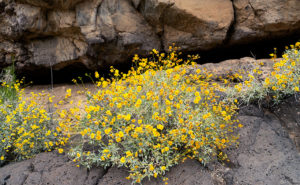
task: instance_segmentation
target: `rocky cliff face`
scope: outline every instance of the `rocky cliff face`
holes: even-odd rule
[[[135,53],[144,55],[153,48],[166,51],[173,42],[185,51],[208,50],[221,46],[252,42],[261,39],[266,39],[300,32],[300,5],[298,0],[259,0],[133,0],[0,0],[0,66],[11,64],[11,55],[15,58],[18,69],[31,70],[53,67],[58,70],[76,63],[82,64],[91,70],[108,65],[125,63]]]

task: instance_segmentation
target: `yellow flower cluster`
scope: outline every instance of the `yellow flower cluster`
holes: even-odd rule
[[[243,81],[239,83],[235,84],[233,89],[231,88],[232,84],[228,84],[228,87],[226,88],[227,94],[234,98],[238,97],[245,102],[248,103],[252,101],[261,101],[267,97],[270,97],[274,103],[277,103],[286,96],[295,94],[295,93],[299,92],[300,84],[300,42],[297,42],[296,44],[286,48],[281,60],[275,60],[277,56],[275,47],[275,53],[270,54],[274,62],[273,69],[270,73],[266,78],[262,80],[261,77],[262,72],[259,66],[253,70],[248,73],[248,74],[244,72],[242,75],[236,73],[236,76],[244,76]]]
[[[194,74],[188,74],[187,65],[193,64],[197,56],[191,56],[184,63],[176,53],[176,49],[171,48],[170,52],[166,54],[153,50],[152,60],[140,58],[136,55],[133,59],[134,67],[127,73],[122,73],[111,67],[111,71],[115,78],[107,80],[101,79],[95,83],[100,87],[96,93],[89,93],[89,102],[85,109],[86,115],[82,120],[79,131],[82,136],[81,145],[75,146],[69,153],[75,160],[88,167],[95,165],[108,166],[112,165],[129,167],[130,173],[129,178],[135,183],[139,183],[146,177],[154,177],[163,176],[168,169],[189,157],[205,163],[209,162],[212,156],[218,155],[218,151],[236,143],[237,137],[232,133],[237,127],[241,127],[235,117],[237,107],[234,102],[222,101],[220,97],[216,92],[220,90],[219,85],[210,81],[199,70]],[[95,78],[99,78],[97,72]]]
[[[53,118],[55,113],[50,113],[39,104],[42,98],[46,98],[50,101],[52,97],[51,97],[46,94],[37,94],[31,93],[31,97],[27,98],[24,98],[23,90],[20,88],[21,82],[14,83],[8,87],[4,81],[1,88],[10,88],[10,91],[14,93],[15,98],[10,101],[4,101],[6,96],[5,94],[1,94],[1,99],[3,99],[0,103],[0,165],[8,161],[6,160],[17,160],[29,158],[43,151],[49,151],[59,146],[63,146],[68,141],[68,137],[65,137],[63,124],[59,123]],[[61,148],[59,152],[63,152]]]
[[[274,64],[273,70],[270,76],[265,79],[264,83],[264,87],[270,90],[269,94],[276,100],[278,100],[284,96],[293,94],[297,92],[299,92],[300,82],[300,42],[298,42],[294,45],[291,45],[285,52],[282,56],[282,60],[278,61],[274,60],[276,59],[276,54],[273,54]]]

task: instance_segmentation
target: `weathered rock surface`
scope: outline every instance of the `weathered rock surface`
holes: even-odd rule
[[[66,185],[81,185],[85,184],[87,185],[92,184],[96,184],[97,182],[105,173],[104,169],[99,168],[88,171],[86,169],[78,168],[65,156],[59,155],[55,152],[51,152],[49,153],[43,153],[38,155],[33,159],[25,161],[19,163],[11,164],[0,169],[0,184],[3,185],[45,185],[43,184],[52,185],[59,185],[57,184]]]
[[[281,122],[282,126],[286,128],[288,132],[290,137],[295,144],[299,152],[300,152],[300,101],[295,101],[295,97],[296,99],[298,98],[299,100],[299,94],[294,97],[291,97],[284,101],[277,107],[275,108],[274,112],[277,117]]]
[[[262,73],[260,77],[260,78],[264,79],[268,74],[270,74],[273,69],[274,61],[270,59],[261,59],[257,60],[253,58],[249,57],[243,57],[245,58],[227,60],[217,63],[208,63],[189,68],[190,72],[191,73],[195,73],[195,72],[198,68],[202,70],[206,70],[210,72],[214,75],[214,79],[221,77],[226,79],[228,75],[239,74],[245,73],[246,74],[250,71],[251,71],[259,67]],[[281,58],[279,58],[275,60],[281,60]]]
[[[231,162],[225,164],[221,164],[216,162],[204,167],[198,162],[194,160],[187,160],[183,163],[172,168],[166,175],[169,179],[169,184],[176,185],[244,185],[248,184],[267,185],[281,184],[288,185],[300,184],[300,154],[296,147],[299,143],[299,134],[298,140],[293,137],[299,128],[299,107],[300,101],[299,94],[295,97],[291,97],[275,109],[274,113],[267,110],[262,110],[253,105],[242,107],[239,112],[238,118],[244,127],[239,130],[240,138],[240,143],[238,148],[231,148],[226,151]],[[65,156],[59,155],[55,152],[38,154],[35,158],[29,160],[8,165],[0,168],[0,185],[19,185],[23,184],[38,185],[50,184],[73,185],[81,184],[90,185],[94,184],[101,185],[128,185],[132,183],[124,178],[128,176],[127,170],[123,168],[120,169],[113,167],[106,171],[100,168],[95,168],[89,171],[82,168],[78,168]],[[145,179],[142,183],[147,185],[154,184],[161,185],[165,183],[160,179]]]
[[[186,160],[185,162],[171,169],[166,175],[166,176],[169,180],[168,179],[168,184],[177,185],[193,185],[191,184],[200,185],[205,185],[214,184],[214,180],[209,171],[202,166],[198,161],[194,160]],[[125,170],[127,169],[110,168],[108,171],[99,182],[98,185],[105,185],[109,184],[114,185],[118,184],[121,185],[130,185],[132,181],[126,180],[126,177],[130,174]],[[149,181],[146,177],[142,183],[144,185],[161,185],[165,184],[161,178],[156,179],[152,178]]]
[[[204,0],[199,1],[191,0],[175,0],[171,1],[159,0],[152,0],[148,1],[144,1],[140,6],[141,12],[148,21],[155,29],[158,34],[162,35],[162,40],[164,48],[167,52],[169,44],[175,43],[183,49],[191,50],[204,49],[210,49],[222,44],[225,39],[230,26],[232,24],[234,17],[232,2],[229,0],[212,0],[214,1]]]
[[[198,0],[64,0],[0,0],[0,67],[10,64],[13,56],[19,69],[34,71],[40,68],[49,68],[52,64],[58,70],[76,63],[80,63],[90,69],[94,69],[113,64],[120,64],[130,60],[134,53],[146,55],[150,49],[168,50],[168,46],[174,43],[185,51],[208,50],[228,44],[236,44],[252,42],[262,39],[270,39],[276,36],[283,36],[294,33],[300,33],[300,5],[298,0],[283,1],[279,0]]]
[[[96,184],[98,180],[105,174],[104,170],[100,168],[87,171],[86,169],[78,168],[65,156],[59,155],[55,152],[48,153],[43,153],[38,155],[33,159],[32,159],[18,163],[8,165],[3,168],[0,168],[0,185],[20,185],[24,184],[28,185],[41,184],[55,185],[60,184],[69,185]]]
[[[299,1],[273,0],[264,1],[252,0],[233,0],[236,17],[233,30],[232,37],[230,41],[232,43],[239,43],[243,42],[252,41],[256,39],[266,39],[288,33],[300,29],[300,21],[299,17],[300,13],[300,6]]]
[[[299,175],[300,167],[300,158],[299,151],[297,151],[296,147],[289,137],[287,132],[278,118],[272,113],[267,111],[263,112],[256,107],[252,106],[253,107],[245,107],[246,110],[241,110],[239,117],[240,122],[244,124],[244,128],[240,130],[240,143],[239,147],[228,152],[233,166],[230,170],[225,173],[224,177],[226,180],[227,184],[265,184],[300,184],[300,179]],[[296,101],[296,99],[291,99],[291,101]]]
[[[74,9],[76,4],[77,5],[80,1],[81,2],[85,0],[16,0],[22,3],[30,4],[31,5],[41,7],[48,9],[64,9],[68,10],[69,9]]]

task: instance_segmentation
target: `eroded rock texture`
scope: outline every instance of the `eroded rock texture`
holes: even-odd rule
[[[234,44],[252,42],[262,39],[267,39],[290,34],[300,32],[300,5],[299,0],[193,0],[0,0],[0,67],[12,63],[12,55],[19,69],[28,70],[34,73],[35,69],[52,67],[57,70],[76,63],[80,63],[90,69],[100,68],[108,65],[119,64],[129,61],[134,53],[145,55],[153,48],[160,50],[168,50],[168,46],[174,43],[185,51],[208,50],[228,44]]]
[[[300,5],[299,1],[281,0],[269,0],[265,1],[255,0],[233,0],[234,7],[236,16],[233,32],[230,42],[235,43],[239,43],[243,42],[252,41],[255,39],[264,39],[271,38],[275,36],[279,36],[300,29],[300,21],[299,17],[300,11]]]
[[[50,153],[43,153],[38,155],[33,159],[13,164],[0,168],[0,184],[3,185],[59,185],[57,184],[66,185],[82,185],[84,184],[89,185],[96,184],[97,182],[105,173],[104,169],[99,168],[97,169],[93,169],[89,171],[85,169],[81,168],[77,168],[66,156],[58,155],[55,151]]]

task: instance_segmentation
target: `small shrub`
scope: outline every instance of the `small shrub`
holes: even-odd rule
[[[17,98],[17,89],[20,84],[20,82],[16,80],[14,68],[14,65],[7,67],[2,71],[2,72],[0,75],[0,82],[1,86],[0,91],[0,101],[3,102],[12,102],[16,100]]]
[[[275,102],[278,102],[283,98],[288,95],[290,95],[294,94],[299,91],[300,83],[300,42],[298,42],[294,45],[291,45],[291,48],[287,49],[283,55],[282,56],[283,59],[277,62],[274,61],[274,65],[273,70],[270,76],[266,78],[263,84],[264,88],[267,89],[268,93],[269,94],[274,98]],[[271,54],[272,58],[275,59],[276,55],[275,54]]]
[[[241,99],[245,103],[249,104],[250,102],[259,101],[259,102],[268,97],[275,103],[279,103],[284,97],[295,94],[295,93],[299,92],[300,82],[300,42],[298,42],[294,45],[291,45],[291,47],[286,49],[286,50],[282,56],[283,60],[275,60],[277,57],[276,53],[270,54],[274,62],[273,70],[271,72],[264,80],[260,78],[261,74],[261,70],[259,66],[247,74],[242,76],[243,82],[236,84],[232,87],[230,83],[226,90],[228,97]]]
[[[32,93],[30,98],[24,98],[23,89],[20,87],[22,82],[7,81],[11,71],[7,70],[2,79],[0,94],[0,161],[0,166],[9,161],[26,159],[34,156],[34,155],[43,151],[49,151],[67,142],[68,139],[63,132],[63,124],[59,124],[57,120],[52,118],[52,113],[47,112],[45,108],[40,105],[40,99],[43,97],[49,98],[50,102],[52,97],[48,97],[44,94],[39,95]]]
[[[218,155],[220,150],[236,143],[237,136],[232,133],[237,126],[242,127],[235,118],[236,108],[234,102],[222,101],[218,95],[219,85],[212,83],[204,77],[198,69],[195,74],[188,74],[185,68],[195,60],[198,56],[192,56],[185,62],[179,59],[176,50],[170,50],[169,54],[159,53],[153,49],[153,60],[149,61],[145,58],[134,57],[133,61],[135,65],[127,74],[121,73],[116,69],[110,68],[114,78],[110,80],[100,79],[97,83],[99,90],[95,93],[90,93],[88,103],[85,109],[86,114],[81,122],[79,131],[82,137],[79,145],[73,147],[69,154],[76,161],[88,167],[95,165],[106,167],[111,166],[128,167],[130,174],[127,179],[132,179],[133,183],[139,183],[146,177],[154,177],[163,176],[169,169],[187,158],[197,159],[205,164]],[[99,77],[98,72],[94,76]]]

